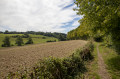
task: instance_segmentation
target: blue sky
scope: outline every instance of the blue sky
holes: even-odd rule
[[[82,16],[78,16],[74,10],[73,12],[73,8],[77,7],[76,6],[73,0],[1,0],[0,5],[0,31],[10,30],[11,31],[36,31],[53,32],[59,32],[66,33],[71,30],[74,29],[79,26],[78,20],[82,18]]]

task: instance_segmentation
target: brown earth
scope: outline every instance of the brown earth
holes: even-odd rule
[[[18,70],[23,70],[25,68],[29,68],[30,70],[32,66],[33,67],[40,59],[51,56],[55,57],[59,57],[60,58],[65,57],[69,55],[76,49],[85,45],[88,42],[81,40],[77,40],[73,41],[67,41],[61,42],[49,43],[41,44],[29,45],[25,46],[17,47],[4,48],[0,49],[0,79],[4,77],[10,72],[16,72]]]
[[[110,76],[107,71],[106,66],[102,57],[102,56],[99,51],[99,45],[97,45],[97,49],[98,57],[98,68],[99,68],[98,72],[101,78],[102,79],[111,79]]]

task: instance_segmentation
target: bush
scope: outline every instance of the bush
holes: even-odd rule
[[[15,38],[19,37],[19,35],[15,35],[10,37]]]
[[[29,38],[30,37],[29,34],[26,34],[22,35],[22,38]]]
[[[65,41],[66,39],[66,37],[64,35],[60,34],[58,36],[59,41]]]
[[[3,41],[3,44],[0,46],[5,47],[10,47],[11,46],[10,43],[10,37],[6,36]]]
[[[48,42],[56,42],[56,40],[47,40],[49,41],[45,41]]]
[[[16,40],[16,44],[19,46],[23,46],[21,45],[24,44],[23,40],[21,36],[18,36]]]
[[[42,37],[42,39],[46,39],[46,37]]]
[[[31,37],[29,37],[27,42],[24,44],[33,44],[33,41]]]
[[[94,59],[93,58],[91,51],[92,53],[94,49],[94,46],[92,42],[89,42],[83,49],[80,53],[80,55],[83,61],[86,61]]]

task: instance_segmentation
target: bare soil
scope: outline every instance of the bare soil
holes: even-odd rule
[[[82,40],[75,40],[73,41],[68,41],[60,42],[50,43],[40,44],[30,45],[18,47],[13,47],[0,49],[0,79],[1,79],[6,76],[9,72],[15,72],[19,70],[23,70],[25,68],[31,69],[35,64],[36,63],[41,59],[44,58],[51,56],[55,57],[59,57],[60,58],[65,57],[69,55],[75,50],[80,47],[84,46],[87,42]]]
[[[111,79],[110,76],[107,71],[106,66],[103,59],[101,53],[100,55],[99,48],[98,49],[99,45],[97,45],[97,49],[98,57],[98,68],[99,68],[98,72],[101,78],[102,79]]]

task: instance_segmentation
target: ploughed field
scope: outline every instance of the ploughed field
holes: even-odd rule
[[[69,41],[57,42],[51,43],[37,44],[24,46],[18,47],[2,48],[0,50],[0,78],[4,77],[5,76],[10,72],[15,72],[19,70],[24,70],[24,68],[31,69],[40,59],[45,58],[50,56],[54,57],[58,57],[60,58],[65,57],[71,55],[72,52],[77,49],[84,46],[87,42],[82,40],[75,40],[73,41]]]

